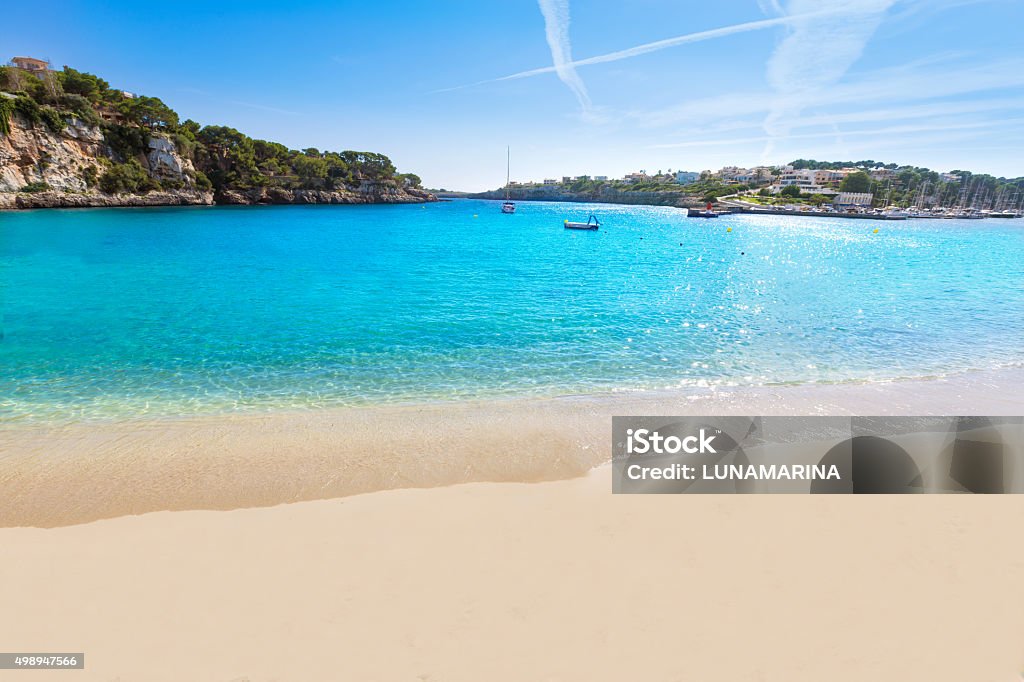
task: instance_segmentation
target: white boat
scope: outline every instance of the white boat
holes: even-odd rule
[[[515,212],[516,207],[515,203],[510,200],[510,148],[507,148],[507,174],[505,190],[505,200],[502,205],[501,210],[502,214],[511,214]]]
[[[591,214],[586,223],[573,222],[566,220],[564,222],[564,229],[587,230],[599,230],[600,224],[595,215]]]

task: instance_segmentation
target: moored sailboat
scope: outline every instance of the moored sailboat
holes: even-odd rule
[[[503,214],[511,214],[515,212],[516,207],[515,203],[510,200],[510,148],[507,148],[507,175],[505,189],[505,198],[501,210]]]

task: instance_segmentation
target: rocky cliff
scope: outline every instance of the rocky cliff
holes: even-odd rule
[[[193,162],[181,153],[170,136],[156,132],[147,132],[148,148],[129,159],[118,152],[117,145],[107,138],[101,126],[88,124],[77,118],[67,117],[64,129],[57,133],[44,123],[34,123],[16,112],[10,116],[8,133],[0,136],[0,209],[38,208],[237,204],[312,204],[416,203],[437,200],[432,194],[418,189],[398,187],[384,183],[361,182],[353,188],[333,190],[289,189],[279,187],[215,191],[200,186]],[[105,193],[96,181],[109,167],[135,161],[153,182],[154,188],[132,193]]]
[[[241,205],[252,204],[360,204],[383,203],[418,203],[436,201],[435,196],[426,191],[412,188],[379,187],[367,182],[355,190],[330,190],[266,188],[259,188],[247,190],[227,190],[216,194],[216,203]]]
[[[192,163],[178,154],[172,142],[165,137],[154,135],[149,139],[149,151],[135,159],[152,179],[167,181],[180,189],[153,191],[142,194],[106,194],[95,188],[95,180],[111,162],[122,161],[105,138],[100,126],[89,125],[76,118],[66,118],[66,127],[58,134],[44,124],[33,124],[15,112],[10,119],[8,135],[0,136],[0,208],[90,207],[107,206],[137,206],[213,204],[212,192],[198,190],[195,185],[195,170]]]

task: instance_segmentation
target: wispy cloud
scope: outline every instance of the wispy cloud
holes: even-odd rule
[[[1024,112],[1024,97],[977,99],[967,102],[937,101],[849,111],[814,115],[803,115],[790,121],[790,129],[797,130],[825,126],[830,126],[837,131],[839,124],[865,124],[906,120],[914,120],[918,121],[967,114],[989,113],[998,111],[1009,112]],[[760,124],[751,120],[730,122],[704,127],[703,132],[707,133],[711,132],[718,133],[749,129],[760,128]]]
[[[631,58],[677,46],[725,37],[741,33],[755,31],[792,24],[802,20],[829,15],[843,14],[846,10],[842,6],[812,11],[800,16],[785,16],[748,22],[682,35],[667,39],[646,43],[622,50],[583,59],[566,61],[563,66],[574,69],[578,67],[612,62]],[[439,89],[433,92],[445,92],[498,82],[525,78],[557,72],[557,66],[549,66],[519,72],[508,75],[467,84]],[[539,0],[543,7],[543,0]]]
[[[860,57],[867,43],[896,0],[789,0],[782,8],[786,15],[795,18],[786,37],[778,45],[768,62],[767,81],[776,93],[772,107],[762,124],[768,137],[763,154],[764,159],[772,156],[776,139],[787,135],[790,129],[789,121],[797,116],[806,105],[805,101],[837,83]],[[808,17],[810,11],[823,6],[840,12]]]
[[[943,61],[923,60],[877,70],[814,92],[797,93],[793,106],[801,111],[811,109],[840,110],[831,117],[839,120],[856,118],[870,106],[881,103],[895,110],[926,102],[940,112],[946,105],[941,99],[988,91],[1004,92],[1024,86],[1024,60],[1016,58],[973,65],[951,65]],[[696,99],[659,110],[637,110],[625,115],[639,126],[654,128],[680,125],[720,128],[733,124],[763,125],[763,116],[779,106],[788,104],[777,93],[746,91]],[[787,121],[793,128],[806,118],[802,114],[795,114]],[[822,113],[817,115],[827,119],[830,114]]]
[[[842,132],[843,137],[909,135],[930,132],[983,129],[988,130],[998,127],[1007,126],[1015,127],[1024,122],[1024,118],[1011,118],[994,121],[955,122],[924,124],[913,124],[847,131]],[[719,139],[689,140],[684,142],[650,145],[649,148],[679,148],[747,144],[772,140],[770,134],[761,136],[741,138],[732,136]],[[792,134],[787,136],[786,140],[820,139],[836,137],[834,130],[814,133]]]
[[[556,72],[559,78],[577,98],[584,116],[588,116],[592,108],[592,103],[584,83],[576,71],[573,63],[569,29],[570,18],[568,0],[538,0],[539,7],[544,18],[546,39],[551,53],[553,65],[551,68]]]

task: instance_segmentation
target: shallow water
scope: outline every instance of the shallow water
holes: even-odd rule
[[[520,202],[515,216],[501,215],[498,202],[457,201],[420,206],[330,206],[53,210],[0,213],[0,287],[3,336],[0,343],[0,416],[7,422],[83,419],[534,394],[549,395],[649,388],[865,380],[937,375],[1018,364],[1024,356],[1024,221],[876,221],[763,216],[730,216],[712,220],[688,219],[676,208]],[[562,219],[584,220],[591,211],[603,220],[598,233],[563,230]]]

